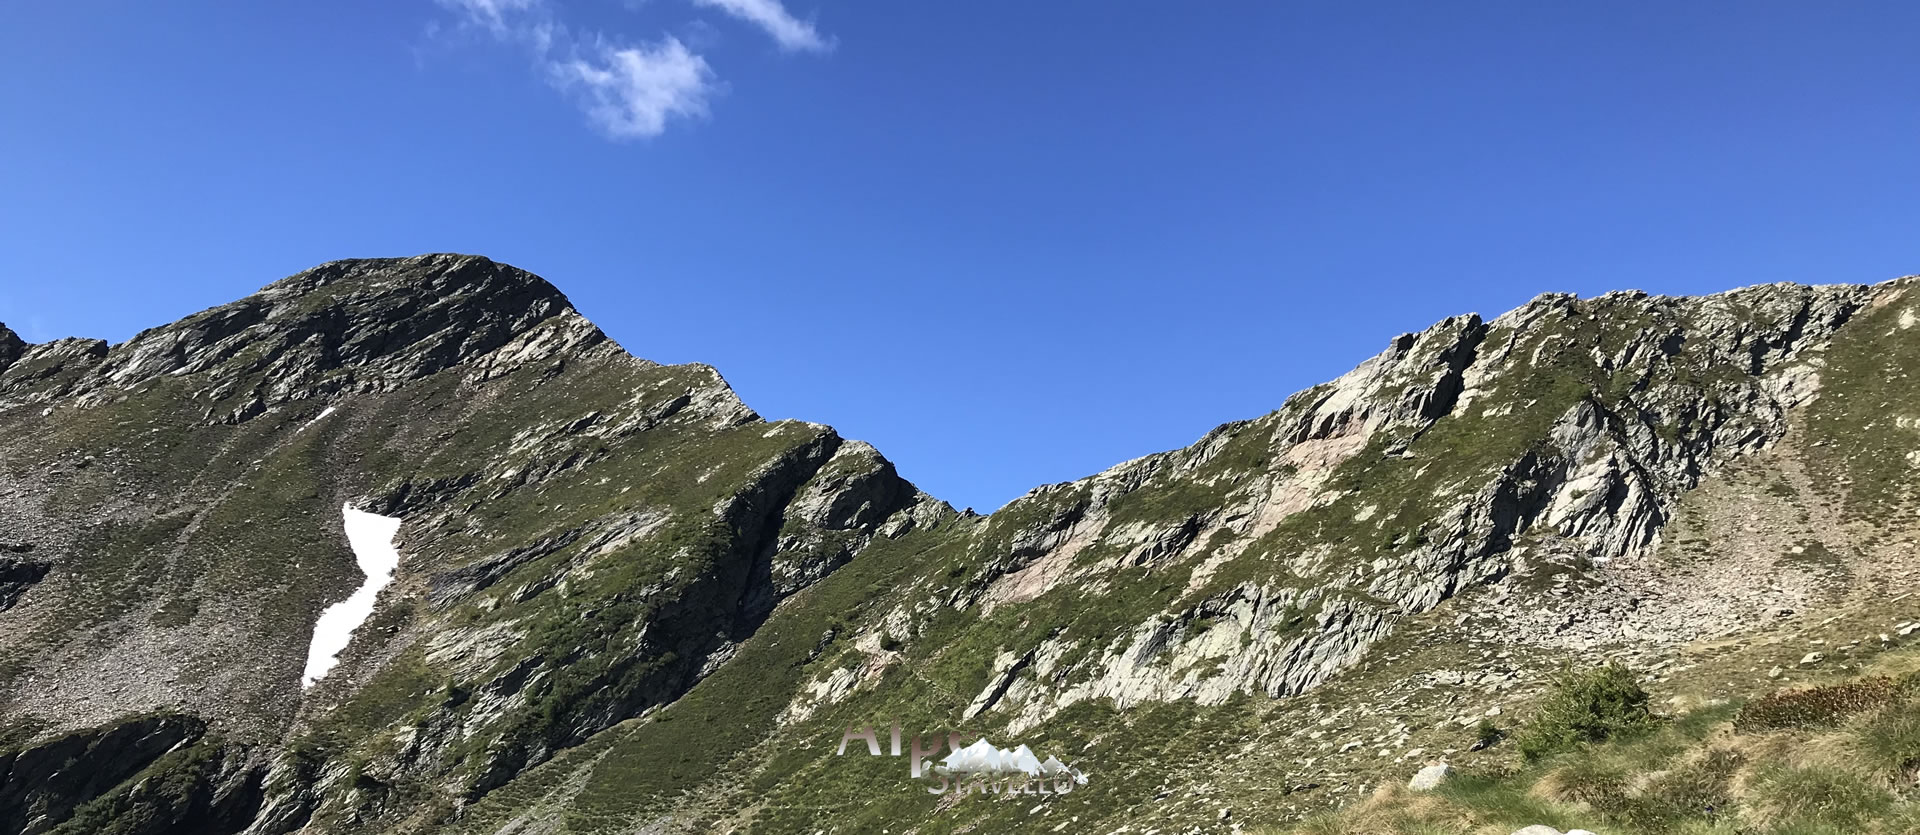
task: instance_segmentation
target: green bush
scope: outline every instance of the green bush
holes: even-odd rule
[[[1506,732],[1500,728],[1488,719],[1482,718],[1474,730],[1475,737],[1474,750],[1484,749],[1496,744],[1506,736]]]
[[[1849,716],[1891,705],[1899,698],[1899,689],[1893,679],[1877,677],[1840,684],[1794,690],[1784,690],[1754,699],[1743,706],[1734,721],[1735,728],[1743,733],[1790,728],[1833,727]]]
[[[1558,676],[1545,700],[1514,740],[1524,758],[1534,760],[1586,744],[1600,742],[1640,732],[1654,727],[1657,722],[1649,707],[1649,696],[1631,671],[1619,665],[1609,665],[1584,671],[1565,671]]]

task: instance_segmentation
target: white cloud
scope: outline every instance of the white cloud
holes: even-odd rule
[[[468,23],[485,29],[499,37],[506,38],[532,31],[536,26],[525,19],[544,10],[543,0],[435,0],[438,4],[458,14]]]
[[[674,119],[698,118],[708,113],[708,101],[721,88],[706,60],[677,38],[666,34],[658,42],[631,47],[594,33],[572,33],[561,21],[560,0],[433,0],[451,13],[462,30],[483,32],[496,40],[527,50],[538,70],[554,85],[578,99],[597,128],[616,140],[659,136]],[[698,5],[712,7],[766,30],[784,50],[824,52],[834,46],[809,23],[794,18],[777,0],[692,0]],[[430,36],[440,28],[430,24]]]
[[[680,41],[670,36],[656,45],[624,48],[601,47],[593,61],[576,58],[549,65],[558,83],[564,88],[584,90],[588,115],[600,129],[615,139],[648,138],[664,132],[670,117],[698,117],[707,113],[707,99],[715,89],[713,75],[705,60],[687,49]]]
[[[822,52],[832,50],[833,42],[819,34],[812,24],[796,18],[785,9],[779,0],[694,0],[695,4],[719,9],[730,15],[758,26],[767,32],[784,50]],[[488,2],[488,0],[467,0],[471,2]]]

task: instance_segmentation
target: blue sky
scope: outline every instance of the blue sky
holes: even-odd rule
[[[1701,293],[1766,281],[1871,282],[1920,271],[1920,63],[1911,46],[1920,6],[1896,2],[1476,3],[715,0],[380,0],[159,3],[23,0],[0,9],[0,319],[34,340],[83,334],[117,341],[331,258],[455,251],[485,254],[543,274],[638,356],[715,364],[762,415],[822,421],[879,446],[909,478],[956,505],[988,510],[1038,484],[1080,477],[1136,455],[1187,444],[1218,422],[1258,415],[1383,348],[1394,335],[1465,310],[1494,314],[1544,291]]]

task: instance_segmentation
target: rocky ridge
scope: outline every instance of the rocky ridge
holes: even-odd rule
[[[1710,531],[1748,550],[1801,547],[1799,529],[1753,534],[1714,497],[1747,461],[1765,460],[1796,495],[1885,480],[1881,451],[1920,448],[1890,404],[1874,419],[1850,412],[1865,356],[1908,344],[1911,278],[1879,285],[1769,285],[1700,298],[1548,295],[1490,321],[1463,315],[1401,338],[1339,380],[1297,394],[1271,415],[1221,426],[1193,445],[1032,492],[988,517],[966,517],[911,487],[875,449],[815,424],[761,421],[705,366],[662,366],[626,355],[537,277],[482,258],[429,256],[328,264],[118,346],[80,339],[31,346],[0,328],[0,522],[21,541],[0,554],[0,617],[10,660],[0,666],[0,705],[18,764],[161,715],[199,728],[155,753],[134,745],[99,772],[145,776],[36,800],[42,820],[0,832],[140,818],[148,831],[387,832],[805,831],[860,790],[847,764],[817,752],[848,725],[886,715],[1008,739],[1036,734],[1106,759],[1110,790],[1173,791],[1182,756],[1202,775],[1218,765],[1159,728],[1196,727],[1196,741],[1255,727],[1263,740],[1301,714],[1323,728],[1376,699],[1353,689],[1496,622],[1509,647],[1455,684],[1526,690],[1539,656],[1628,649],[1652,665],[1688,642],[1787,622],[1850,583],[1848,571],[1767,560],[1774,590],[1745,594],[1740,570],[1672,556]],[[401,573],[334,673],[307,693],[296,686],[305,628],[354,579],[337,528],[340,502],[403,518]],[[1381,728],[1357,746],[1299,731],[1272,738],[1316,751],[1264,790],[1319,799],[1359,753],[1417,751],[1423,730],[1466,722],[1415,689],[1378,710],[1444,717]],[[1031,811],[1116,821],[1143,814],[1239,826],[1204,803],[1095,808],[1080,796]],[[1011,807],[939,805],[928,831],[1008,822]],[[851,828],[928,813],[906,792],[862,805]],[[1885,525],[1810,544],[1875,555]],[[1824,501],[1785,505],[1825,531],[1837,524]],[[1196,798],[1256,784],[1190,775]],[[1875,489],[1869,508],[1903,513],[1911,495]]]
[[[1653,299],[1640,294],[1614,294],[1587,301],[1548,295],[1491,322],[1464,316],[1405,337],[1343,378],[1297,396],[1268,418],[1221,427],[1192,447],[1124,464],[1085,481],[1040,489],[1001,512],[1017,525],[955,602],[990,610],[1067,588],[1098,588],[1117,571],[1191,568],[1180,606],[1148,614],[1077,674],[1056,664],[1076,641],[1071,632],[999,655],[990,681],[968,708],[973,716],[994,705],[1024,705],[1014,728],[1030,727],[1077,701],[1103,698],[1123,707],[1147,700],[1185,699],[1216,705],[1241,692],[1277,697],[1301,693],[1355,662],[1398,618],[1427,611],[1465,589],[1511,573],[1514,543],[1528,536],[1588,563],[1630,562],[1652,550],[1677,498],[1724,461],[1774,444],[1786,433],[1786,415],[1816,390],[1818,361],[1801,361],[1870,298],[1866,288],[1774,286],[1701,299]],[[1444,420],[1495,422],[1521,410],[1542,435],[1508,456],[1461,457],[1452,444],[1421,441]],[[1292,543],[1279,570],[1293,576],[1221,582],[1234,562],[1273,547],[1287,521],[1307,519],[1310,510],[1375,538]],[[1210,500],[1152,519],[1127,514],[1129,498],[1196,484],[1216,489]],[[1596,381],[1589,391],[1535,391],[1543,364]],[[1387,476],[1364,488],[1339,483],[1333,475],[1354,460]],[[1585,345],[1563,329],[1584,319],[1608,329]],[[1400,507],[1389,506],[1389,489],[1433,486]],[[1263,474],[1232,462],[1235,455],[1273,462]],[[1452,468],[1446,481],[1423,476],[1435,466]]]

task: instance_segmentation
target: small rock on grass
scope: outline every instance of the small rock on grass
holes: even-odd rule
[[[1424,767],[1411,778],[1408,784],[1408,789],[1416,791],[1430,791],[1442,784],[1451,774],[1452,768],[1444,762]]]

